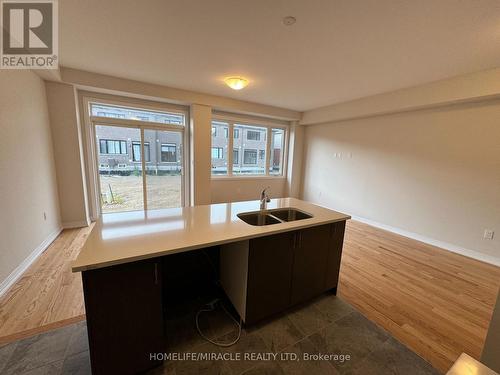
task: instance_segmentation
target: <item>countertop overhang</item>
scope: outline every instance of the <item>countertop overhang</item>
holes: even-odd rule
[[[292,207],[313,214],[312,218],[264,226],[252,226],[238,218],[237,214],[245,212],[259,211],[259,200],[156,210],[104,214],[97,221],[72,266],[72,272],[79,272],[163,256],[228,243],[335,222],[349,220],[350,216],[294,198],[271,199],[267,209]]]

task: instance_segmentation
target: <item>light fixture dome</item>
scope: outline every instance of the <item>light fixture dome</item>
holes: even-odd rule
[[[248,85],[249,81],[246,79],[242,77],[236,76],[232,76],[234,77],[228,77],[224,79],[225,84],[231,88],[235,90],[240,90],[244,88]]]

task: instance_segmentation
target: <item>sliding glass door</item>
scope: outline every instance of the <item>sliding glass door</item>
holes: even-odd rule
[[[119,212],[150,209],[158,209],[184,206],[183,161],[183,130],[162,130],[161,126],[133,125],[105,124],[95,123],[94,130],[96,141],[97,166],[100,195],[100,207],[102,213]]]
[[[146,164],[146,196],[148,209],[158,209],[175,207],[179,207],[183,205],[183,160],[182,133],[168,130],[149,129],[145,129],[144,134],[145,146],[150,160]]]

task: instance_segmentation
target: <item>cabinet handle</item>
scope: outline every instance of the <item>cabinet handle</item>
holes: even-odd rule
[[[154,281],[155,285],[158,285],[158,264],[156,263],[154,263]]]
[[[299,245],[297,246],[302,247],[302,232],[299,232]]]

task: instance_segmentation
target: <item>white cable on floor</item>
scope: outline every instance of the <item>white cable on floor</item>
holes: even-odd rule
[[[222,303],[220,304],[225,313],[238,325],[238,334],[235,340],[229,343],[217,342],[211,339],[204,335],[199,326],[199,315],[203,312],[211,312],[215,310],[215,304],[219,301],[217,300],[205,305],[210,307],[208,308],[202,309],[197,312],[195,320],[197,329],[199,334],[203,338],[207,341],[217,346],[222,347],[227,347],[231,346],[235,344],[239,341],[241,335],[242,323],[242,319],[238,322],[225,308]]]

